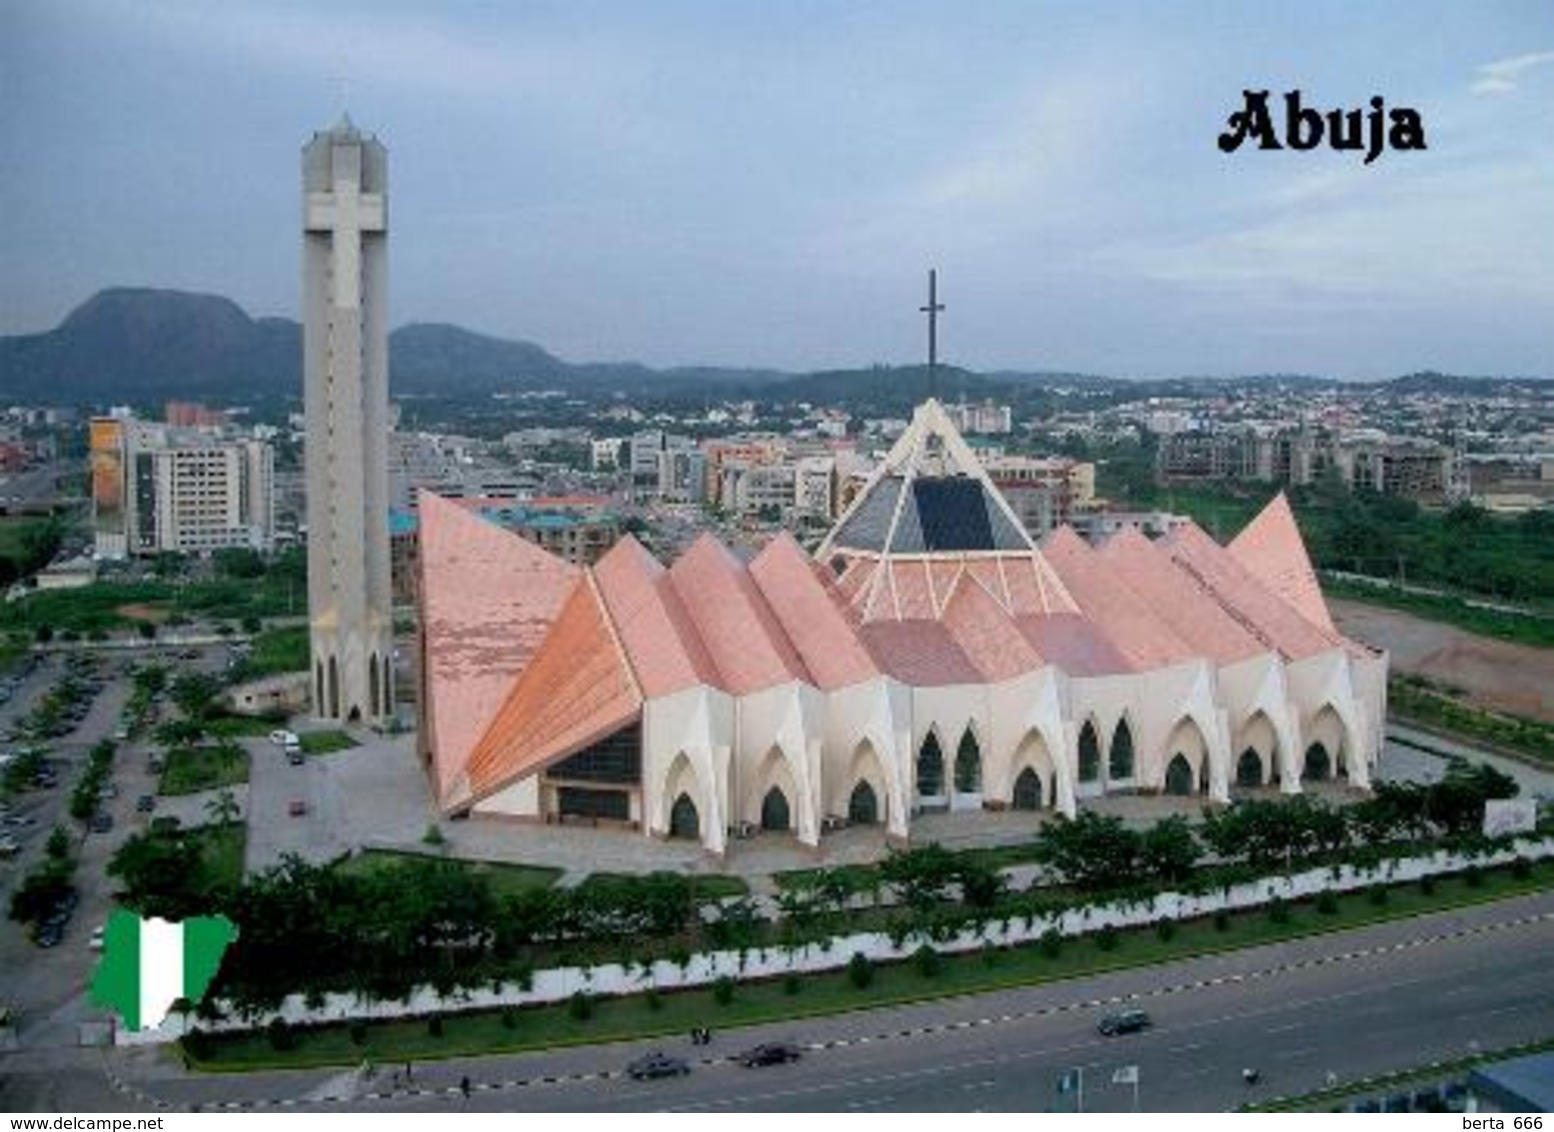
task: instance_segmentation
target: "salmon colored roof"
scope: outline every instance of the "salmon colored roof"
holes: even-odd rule
[[[871,622],[862,626],[859,632],[879,668],[905,683],[917,686],[932,686],[981,683],[983,678],[979,670],[966,655],[943,622],[936,620],[907,621],[890,619]]]
[[[1221,605],[1237,619],[1250,627],[1254,634],[1286,657],[1300,658],[1341,646],[1339,634],[1322,630],[1301,616],[1293,607],[1267,588],[1223,547],[1214,541],[1195,524],[1189,523],[1175,530],[1159,544],[1184,568],[1209,589]]]
[[[569,594],[579,585],[578,569],[529,542],[490,523],[457,504],[423,490],[419,499],[422,621],[425,641],[423,726],[428,727],[437,781],[445,791],[462,769],[472,748],[545,636]]]
[[[987,681],[1001,681],[1033,670],[1043,664],[1043,656],[1022,633],[1003,607],[974,576],[967,576],[957,587],[943,615],[943,624],[962,652]]]
[[[576,587],[538,653],[523,672],[470,757],[467,768],[470,794],[476,801],[617,731],[638,717],[643,700],[609,624],[591,578]]]
[[[1174,633],[1189,645],[1194,655],[1202,655],[1224,665],[1268,651],[1268,646],[1221,606],[1201,584],[1184,572],[1168,554],[1137,531],[1126,530],[1113,537],[1099,551],[1100,559],[1110,564],[1120,578]]]
[[[1060,667],[1071,676],[1100,676],[1131,672],[1140,668],[1118,646],[1097,623],[1078,613],[1054,613],[1036,616],[1020,616],[1015,620],[1019,630],[1031,644],[1047,661]]]
[[[1226,549],[1240,564],[1293,607],[1309,622],[1328,632],[1336,631],[1326,603],[1286,496],[1280,491],[1230,543]]]
[[[1096,624],[1113,648],[1131,659],[1137,668],[1146,669],[1179,663],[1196,655],[1195,650],[1151,610],[1150,606],[1123,581],[1110,562],[1064,524],[1043,545],[1044,556],[1076,599],[1083,614]]]
[[[783,683],[808,680],[808,674],[799,655],[743,563],[712,535],[704,534],[669,568],[669,576],[717,669],[720,687],[734,694],[746,694]]]
[[[749,565],[749,571],[818,688],[829,690],[861,682],[878,674],[878,669],[859,638],[846,605],[824,567],[813,561],[785,531],[770,541]]]
[[[718,685],[719,672],[664,568],[630,535],[621,539],[592,570],[599,590],[644,695],[650,698],[667,695],[700,684]]]

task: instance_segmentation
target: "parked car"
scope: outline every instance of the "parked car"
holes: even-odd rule
[[[112,829],[113,821],[111,814],[105,811],[99,811],[91,817],[89,827],[92,833],[106,833]]]
[[[0,858],[8,858],[17,855],[20,851],[20,847],[18,843],[8,836],[4,837],[0,837]]]
[[[299,740],[297,734],[285,729],[272,730],[269,737],[271,742],[278,746],[284,747],[298,744]]]
[[[105,926],[98,926],[93,932],[89,940],[89,949],[93,951],[101,951],[104,947]]]
[[[794,1044],[782,1042],[760,1044],[744,1051],[737,1055],[737,1061],[744,1067],[760,1067],[798,1061],[802,1056],[802,1050]]]
[[[1114,1036],[1141,1031],[1150,1027],[1152,1022],[1147,1012],[1141,1009],[1133,1009],[1106,1015],[1098,1025],[1099,1032],[1104,1036]]]
[[[156,803],[156,799],[154,795],[148,794],[143,794],[137,798],[136,805],[136,811],[139,813],[150,813],[154,811]]]
[[[689,1063],[680,1058],[671,1056],[658,1051],[653,1051],[629,1063],[626,1069],[628,1076],[635,1080],[655,1079],[664,1077],[688,1075],[691,1071]]]
[[[301,766],[305,761],[305,757],[300,746],[288,746],[285,750],[286,757],[289,764],[295,766]]]
[[[287,811],[289,816],[296,817],[305,816],[308,811],[307,803],[304,799],[298,798],[292,798],[288,803]]]

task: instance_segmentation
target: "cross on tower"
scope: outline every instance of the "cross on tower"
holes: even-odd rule
[[[929,398],[936,398],[937,342],[937,317],[939,312],[945,310],[945,306],[937,301],[936,269],[929,269],[929,291],[928,304],[919,308],[921,312],[928,314],[928,332]]]

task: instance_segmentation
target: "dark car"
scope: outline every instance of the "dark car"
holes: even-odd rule
[[[1153,1025],[1149,1015],[1142,1009],[1134,1009],[1106,1015],[1099,1023],[1098,1030],[1104,1036],[1114,1036],[1141,1031]]]
[[[105,811],[99,811],[91,817],[89,828],[93,833],[106,833],[112,829],[113,821],[111,814]]]
[[[799,1060],[803,1054],[799,1047],[790,1043],[777,1042],[760,1044],[738,1054],[736,1059],[743,1067],[760,1067],[787,1063]]]
[[[653,1051],[631,1062],[626,1069],[628,1076],[635,1080],[655,1079],[672,1076],[682,1076],[690,1074],[690,1065],[682,1059],[665,1054],[660,1051]]]
[[[291,747],[286,750],[286,757],[289,764],[295,766],[303,765],[305,761],[305,757],[300,747]]]
[[[156,800],[154,795],[146,794],[138,797],[136,803],[136,810],[140,813],[150,813],[155,810]]]

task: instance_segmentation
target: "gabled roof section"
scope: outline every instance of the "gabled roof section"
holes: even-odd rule
[[[630,535],[623,537],[593,568],[594,579],[644,696],[651,698],[670,694],[698,684],[719,684],[718,670],[664,568]]]
[[[983,680],[980,671],[961,648],[942,621],[936,620],[885,620],[863,625],[860,634],[879,668],[905,683],[920,687],[979,683]]]
[[[470,756],[468,766],[469,790],[475,801],[541,769],[616,731],[637,717],[643,699],[605,614],[601,599],[590,577],[576,586],[538,653],[527,666]]]
[[[1172,531],[1160,544],[1173,559],[1207,588],[1230,615],[1248,626],[1250,631],[1288,658],[1300,658],[1338,647],[1343,643],[1336,633],[1322,630],[1303,617],[1289,604],[1266,587],[1232,555],[1192,522]]]
[[[1228,545],[1227,550],[1240,564],[1294,608],[1309,622],[1328,632],[1336,630],[1287,498],[1281,491],[1263,509]]]
[[[1171,556],[1137,531],[1129,530],[1117,534],[1098,551],[1100,559],[1112,566],[1119,578],[1196,653],[1223,665],[1272,650],[1270,645],[1225,609],[1202,584],[1178,566]]]
[[[826,562],[835,550],[915,555],[949,552],[1034,551],[1033,545],[1016,516],[937,401],[930,399],[917,407],[912,422],[819,549],[817,557]]]
[[[667,572],[721,677],[719,686],[732,694],[746,694],[783,683],[810,679],[803,662],[745,565],[712,535],[703,533]]]
[[[1034,648],[1049,662],[1058,666],[1071,676],[1085,677],[1111,675],[1135,671],[1140,667],[1113,641],[1097,623],[1077,613],[1053,613],[1039,616],[1022,616],[1016,619],[1017,626]]]
[[[878,670],[848,616],[845,601],[827,577],[826,569],[811,560],[786,531],[780,533],[764,547],[747,568],[816,685],[825,691],[861,682],[878,674]]]
[[[976,579],[967,577],[957,586],[944,611],[942,620],[950,635],[962,652],[986,680],[1001,681],[1035,669],[1043,663],[1043,656],[1020,631],[1004,607]]]
[[[462,772],[476,742],[537,649],[581,577],[579,570],[531,543],[428,491],[419,494],[420,598],[425,657],[423,723],[428,729],[439,793],[445,793]]]
[[[1110,645],[1132,660],[1141,669],[1171,665],[1197,656],[1195,649],[1177,633],[1126,583],[1105,557],[1090,546],[1066,524],[1051,535],[1043,546],[1044,559],[1056,572],[1086,618],[1096,624]]]

